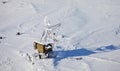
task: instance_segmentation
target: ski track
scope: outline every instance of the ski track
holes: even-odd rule
[[[42,13],[41,16],[44,16],[48,14],[48,15],[53,13],[57,11],[59,9],[53,9],[55,10],[51,10],[45,13]],[[38,8],[39,7],[37,7],[33,4],[31,3],[32,6],[36,12],[37,15],[38,13],[38,16],[40,12]]]
[[[83,62],[87,65],[86,66],[87,71],[91,71],[91,69],[90,65],[85,62]]]
[[[33,31],[35,29],[33,28],[37,28],[35,27],[40,24],[36,23],[32,24],[34,23],[29,23],[30,21],[34,21],[35,19],[34,20],[30,20],[22,23],[21,25],[20,23],[18,29],[22,29],[22,32],[24,29],[24,33],[29,31]],[[26,25],[28,28],[26,30]]]
[[[104,63],[112,63],[114,65],[119,65],[120,67],[120,63],[115,61],[105,59],[94,57],[89,56],[85,56],[84,58],[83,56],[83,61],[90,66],[91,71],[95,71],[97,70],[93,67],[91,66],[93,65],[92,62],[93,60],[93,62],[96,61],[100,63],[103,63],[104,66]],[[112,68],[111,67],[111,69],[112,69]]]
[[[85,68],[86,70],[84,71],[91,71],[91,68],[89,64],[85,61],[82,56],[81,57],[71,57],[67,59],[77,60],[78,59],[75,58],[81,58],[83,59],[78,60],[78,62],[79,60],[81,64],[82,62],[85,66]]]
[[[120,62],[115,61],[103,58],[94,57],[90,56],[85,57],[87,58],[91,58],[99,61],[103,61],[115,63],[119,63],[120,65]]]
[[[55,67],[57,69],[54,71],[63,71],[67,70],[76,71],[78,69],[80,70],[78,71],[91,71],[90,67],[87,63],[82,60],[76,60],[76,58],[70,58],[72,57],[64,59],[58,63],[62,64],[60,63],[66,63],[61,66],[57,65],[59,66]],[[74,61],[75,61],[75,65],[77,65],[75,66],[72,66],[73,62]],[[77,68],[76,70],[76,66],[79,67]],[[68,62],[69,62],[70,62],[69,64]],[[67,66],[67,62],[68,64]],[[80,65],[81,66],[79,66],[79,65]],[[64,69],[61,69],[62,68]]]
[[[78,47],[80,45],[80,41],[84,40],[98,31],[102,30],[100,29],[96,29],[98,30],[94,30],[90,32],[89,30],[89,32],[83,31],[85,32],[87,33],[84,35],[80,36],[81,33],[80,32],[82,31],[78,31],[74,33],[74,34],[69,37],[69,42],[72,41],[73,48],[74,47]],[[82,30],[83,35],[84,33],[83,32]],[[76,39],[77,37],[77,41]],[[71,44],[70,42],[69,44]],[[79,37],[79,38],[78,39],[78,37]],[[74,41],[74,42],[73,43],[73,41]]]

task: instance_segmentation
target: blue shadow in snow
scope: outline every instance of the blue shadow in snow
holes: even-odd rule
[[[54,58],[54,66],[56,67],[58,64],[58,62],[65,58],[69,57],[80,56],[84,56],[92,54],[96,53],[95,52],[88,50],[84,48],[80,48],[82,49],[71,50],[63,51],[65,50],[61,51],[54,51],[54,52],[57,56],[58,57]]]
[[[54,52],[57,56],[58,57],[54,58],[54,66],[56,67],[58,65],[59,61],[60,61],[65,58],[69,57],[80,56],[86,56],[91,54],[100,53],[95,51],[98,51],[103,52],[107,52],[115,50],[120,49],[120,48],[117,47],[113,45],[108,45],[110,46],[106,46],[100,47],[94,50],[94,51],[88,50],[84,48],[72,50],[68,50],[64,51],[65,50],[61,51],[63,50],[59,51],[54,51]],[[60,45],[59,48],[61,48]]]
[[[98,48],[95,50],[102,51],[108,51],[117,50],[118,48],[117,47],[113,45],[108,45],[110,46],[106,46]]]

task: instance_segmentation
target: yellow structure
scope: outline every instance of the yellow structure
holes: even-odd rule
[[[38,42],[34,42],[34,49],[37,49],[38,51],[38,53],[43,53],[47,54],[48,52],[52,51],[52,47],[50,48],[45,47],[48,45],[46,45]]]

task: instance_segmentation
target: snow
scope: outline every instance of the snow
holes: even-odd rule
[[[0,0],[0,71],[119,71],[120,69],[120,19],[119,21],[120,15],[120,1],[118,0]],[[59,34],[61,34],[65,36],[65,38],[59,38],[60,41],[54,49],[54,51],[57,56],[56,58],[44,59],[33,59],[34,63],[34,64],[31,63],[28,58],[28,53],[31,57],[33,55],[32,54],[36,52],[33,47],[33,42],[36,41],[40,41],[41,36],[43,32],[44,26],[44,19],[46,15],[50,21],[51,25],[61,23],[61,26]],[[18,32],[20,32],[20,35],[17,35]]]

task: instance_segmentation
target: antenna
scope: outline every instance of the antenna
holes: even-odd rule
[[[53,42],[53,43],[57,41],[54,41],[58,39],[56,38],[58,35],[59,30],[61,25],[61,23],[56,24],[51,26],[50,23],[50,21],[47,16],[45,16],[44,21],[44,30],[41,38],[41,42],[47,43],[48,42]]]

